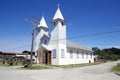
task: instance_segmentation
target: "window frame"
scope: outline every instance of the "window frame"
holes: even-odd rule
[[[77,49],[76,54],[76,58],[79,59],[79,51]]]
[[[84,59],[84,52],[82,52],[82,59]]]
[[[57,58],[57,50],[55,49],[53,49],[52,54],[53,52],[52,57],[53,59]]]
[[[73,59],[73,50],[70,50],[70,59]]]

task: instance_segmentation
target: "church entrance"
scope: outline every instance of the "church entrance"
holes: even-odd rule
[[[45,51],[38,52],[38,53],[37,57],[38,55],[37,60],[37,64],[41,64],[50,65],[51,63],[51,51],[43,50]]]
[[[43,56],[42,60],[43,58],[42,62],[43,64],[50,65],[51,63],[51,51],[44,51]]]

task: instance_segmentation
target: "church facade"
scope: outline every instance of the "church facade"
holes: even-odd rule
[[[44,18],[44,16],[42,16],[42,19],[41,19],[39,24],[37,28],[36,43],[35,51],[36,53],[37,58],[36,59],[36,63],[39,64],[43,64],[60,65],[64,65],[75,64],[88,63],[92,63],[94,62],[92,50],[91,50],[88,48],[80,44],[67,40],[66,39],[66,29],[67,29],[65,20],[60,10],[59,5],[54,16],[51,22],[53,26],[53,28],[50,34],[49,33],[49,27],[48,27]]]

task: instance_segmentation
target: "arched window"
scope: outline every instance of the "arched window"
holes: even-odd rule
[[[64,25],[63,21],[62,23],[62,27]]]
[[[47,40],[46,41],[45,39],[44,44],[47,44]]]
[[[55,27],[55,22],[53,23],[54,25]]]
[[[70,57],[72,60],[73,56],[73,50],[70,50]]]
[[[82,52],[82,59],[84,59],[84,52]]]
[[[78,60],[79,56],[79,51],[76,51],[76,57]]]
[[[53,58],[56,58],[56,49],[53,49]]]

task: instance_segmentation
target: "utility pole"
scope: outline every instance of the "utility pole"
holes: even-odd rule
[[[34,17],[33,17],[29,19],[25,19],[25,21],[31,22],[33,25],[32,36],[31,49],[30,62],[29,67],[33,66],[32,65],[32,58],[34,45],[34,35],[36,28],[36,27],[38,23],[38,19]]]

